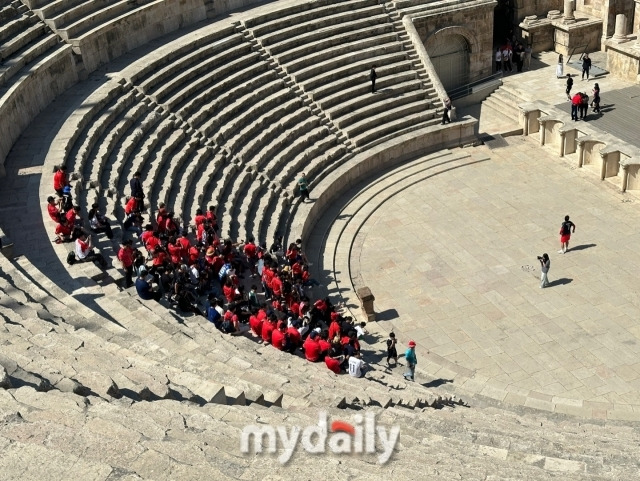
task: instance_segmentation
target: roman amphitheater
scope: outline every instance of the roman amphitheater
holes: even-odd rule
[[[637,294],[640,265],[640,136],[640,2],[636,0],[516,0],[276,0],[0,0],[0,303],[0,478],[4,480],[291,479],[640,480],[640,301]],[[361,345],[369,370],[363,379],[334,374],[325,367],[257,342],[252,336],[227,336],[201,316],[180,313],[167,302],[141,301],[134,288],[126,288],[117,255],[131,176],[141,171],[148,219],[165,202],[188,232],[195,211],[214,205],[223,238],[268,242],[282,234],[287,245],[300,237],[317,285],[307,291],[312,300],[327,297],[345,314],[367,323]],[[96,202],[110,219],[115,239],[94,235],[95,246],[111,265],[105,271],[90,263],[66,264],[72,244],[53,243],[55,225],[46,213],[55,170],[67,166],[74,198],[84,216]],[[324,412],[329,419],[357,425],[374,414],[376,426],[401,432],[388,462],[380,463],[381,439],[363,449],[361,425],[337,454],[334,441],[317,442],[324,454],[313,454],[299,446],[286,464],[278,458],[288,448],[281,437],[271,453],[268,435],[246,453],[240,447],[245,427],[317,428]],[[565,86],[567,73],[574,79],[573,93],[602,88],[602,114],[588,111],[586,121],[571,121]],[[409,340],[417,341],[416,382],[403,379],[404,365],[387,368],[385,340],[394,330],[402,355]],[[510,39],[531,46],[533,57],[522,71],[496,71],[494,52]],[[558,255],[560,222],[569,213],[577,227],[567,254]],[[538,254],[551,255],[550,287],[540,290]],[[301,202],[298,180],[305,172],[312,202]],[[442,124],[445,97],[453,98],[453,122]],[[591,79],[581,80],[583,54],[592,56]],[[370,69],[377,72],[376,93],[371,92]],[[558,54],[564,55],[561,79],[557,74]]]

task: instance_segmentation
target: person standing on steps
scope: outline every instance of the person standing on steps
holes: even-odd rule
[[[377,77],[377,74],[375,69],[376,67],[376,65],[372,65],[370,72],[371,88],[371,93],[375,93],[375,85]]]
[[[560,233],[561,249],[557,252],[561,254],[566,253],[569,249],[569,244],[571,233],[575,233],[575,224],[570,220],[570,216],[566,215],[560,229]]]
[[[593,90],[593,99],[591,104],[593,108],[593,112],[601,113],[600,112],[600,88],[598,84],[599,83],[595,83]]]
[[[306,175],[303,171],[298,181],[298,185],[300,190],[300,194],[302,202],[305,202],[306,200],[310,200],[308,185],[307,178],[306,180]]]
[[[389,333],[389,338],[386,342],[387,346],[387,363],[388,367],[391,367],[390,362],[391,359],[394,359],[394,365],[397,365],[397,361],[398,357],[396,346],[397,342],[394,331]]]
[[[450,123],[451,121],[449,112],[451,111],[452,107],[451,101],[450,101],[449,97],[446,97],[443,102],[444,106],[444,111],[443,113],[441,125],[443,125],[446,123]]]
[[[538,256],[538,259],[541,265],[541,279],[540,288],[544,288],[549,286],[548,276],[548,272],[550,268],[550,259],[547,253],[545,253],[541,256]]]
[[[67,166],[61,165],[58,169],[54,175],[53,180],[53,186],[55,191],[59,197],[63,197],[63,188],[70,185],[67,174]]]
[[[571,100],[571,96],[570,94],[573,84],[573,79],[572,79],[570,74],[567,74],[566,87],[566,93],[568,100]]]
[[[142,187],[141,178],[142,174],[138,171],[139,172],[135,172],[133,177],[130,181],[131,197],[138,199],[139,208],[140,206],[139,211],[144,210],[143,203],[145,195]]]
[[[583,56],[582,67],[582,79],[583,81],[586,73],[587,82],[589,79],[589,71],[591,67],[591,60],[588,55],[588,54],[584,53],[586,54]]]
[[[414,381],[415,371],[415,367],[417,363],[417,358],[415,352],[416,343],[412,339],[408,344],[408,348],[405,353],[405,357],[407,364],[409,370],[403,375],[405,379],[409,380]]]

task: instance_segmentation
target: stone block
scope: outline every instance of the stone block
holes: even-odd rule
[[[0,388],[6,389],[10,389],[12,387],[10,379],[4,366],[0,365]]]

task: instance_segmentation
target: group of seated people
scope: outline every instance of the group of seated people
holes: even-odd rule
[[[345,371],[356,377],[363,376],[367,366],[361,358],[359,339],[364,333],[364,322],[356,326],[350,317],[343,317],[327,298],[311,302],[306,290],[317,282],[310,277],[307,259],[302,250],[300,239],[284,248],[281,237],[276,237],[268,250],[266,243],[259,244],[252,238],[238,242],[219,239],[215,206],[210,206],[207,211],[197,210],[191,226],[193,234],[181,227],[174,214],[162,203],[158,205],[154,221],[142,226],[144,204],[139,172],[131,181],[132,195],[126,202],[123,238],[117,256],[125,273],[125,287],[135,286],[140,299],[170,302],[182,311],[195,313],[205,317],[224,333],[234,335],[252,334],[262,342],[270,344],[277,349],[291,353],[303,352],[306,359],[312,362],[323,362],[334,373]],[[82,225],[80,208],[67,199],[71,191],[64,170],[66,185],[53,184],[60,188],[59,200],[49,197],[49,214],[57,223],[56,232],[61,242],[73,240],[91,249],[91,241]],[[113,235],[108,221],[94,204],[90,216],[91,230],[103,233],[110,239]],[[133,231],[138,235],[127,239],[126,231]],[[260,283],[263,294],[258,293]]]

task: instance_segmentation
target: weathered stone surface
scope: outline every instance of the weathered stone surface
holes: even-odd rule
[[[102,397],[112,397],[117,398],[122,397],[118,387],[114,381],[108,376],[98,372],[88,372],[86,373],[78,373],[77,378],[78,382],[90,389],[95,394]]]
[[[8,375],[4,366],[0,365],[0,388],[7,389],[12,388],[11,383]]]

